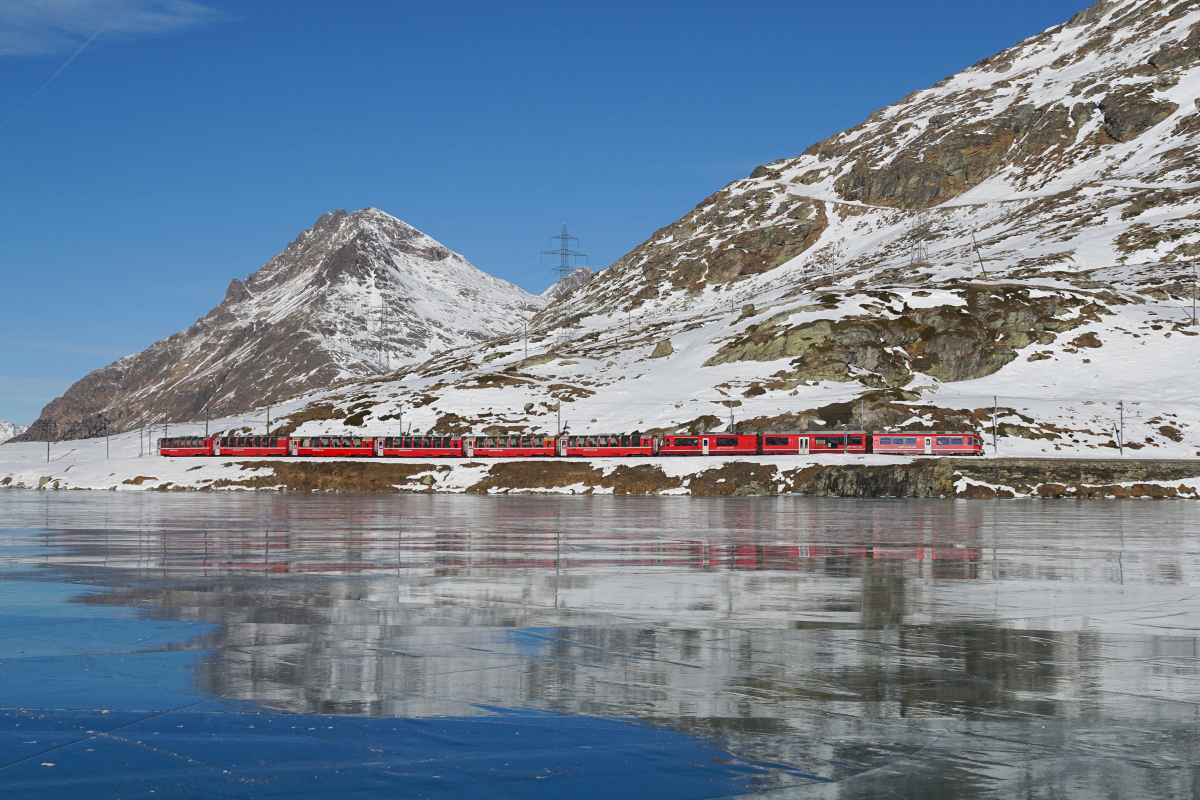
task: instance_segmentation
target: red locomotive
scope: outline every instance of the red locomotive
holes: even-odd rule
[[[157,440],[160,456],[222,456],[375,457],[458,458],[688,456],[874,454],[951,456],[983,454],[982,438],[974,432],[928,432],[894,431],[876,432],[850,431],[741,434],[608,434],[604,435],[406,436],[351,437],[341,436],[260,437],[256,436],[173,437]]]

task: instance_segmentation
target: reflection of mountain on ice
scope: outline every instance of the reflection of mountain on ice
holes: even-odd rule
[[[181,618],[220,624],[198,678],[205,691],[289,712],[418,717],[484,714],[484,707],[530,708],[599,716],[632,716],[719,737],[743,755],[787,764],[867,763],[884,741],[907,742],[955,722],[943,743],[948,752],[970,747],[959,716],[987,711],[992,732],[1026,742],[1028,717],[1010,709],[1036,706],[1039,719],[1071,719],[1082,704],[1109,713],[1169,719],[1180,698],[1200,698],[1179,674],[1142,657],[1145,608],[1182,609],[1175,625],[1200,624],[1184,600],[1200,576],[1200,561],[1182,549],[1152,547],[1145,531],[1178,529],[1190,513],[1180,504],[1039,507],[1036,517],[984,504],[812,501],[689,502],[435,497],[236,499],[222,509],[219,528],[191,519],[174,533],[110,537],[107,562],[176,574],[168,590],[139,587],[90,597],[90,602],[165,606]],[[95,539],[78,539],[85,558]]]

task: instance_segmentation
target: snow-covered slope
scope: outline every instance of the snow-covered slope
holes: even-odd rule
[[[1200,254],[1200,6],[1192,0],[1103,0],[1069,21],[874,114],[860,125],[730,185],[532,320],[529,341],[513,336],[430,360],[399,381],[321,397],[301,429],[388,431],[403,405],[405,425],[421,431],[556,430],[558,403],[571,430],[718,429],[733,420],[746,429],[908,425],[990,428],[994,396],[999,407],[997,434],[1009,454],[1068,454],[1099,447],[1113,453],[1120,443],[1142,455],[1192,456],[1200,452],[1200,329],[1191,324],[1194,258]]]
[[[811,147],[800,156],[766,165],[718,192],[581,287],[550,303],[531,319],[528,331],[460,345],[390,378],[358,382],[292,402],[276,431],[390,433],[398,431],[498,433],[559,430],[585,431],[741,429],[746,430],[906,426],[992,430],[993,414],[999,455],[1129,455],[1191,458],[1200,454],[1200,329],[1191,323],[1194,259],[1200,255],[1200,6],[1194,0],[1103,0],[1069,21],[874,114],[859,126]],[[272,362],[298,369],[305,359],[284,355]]]
[[[546,301],[479,270],[425,234],[375,208],[349,213],[342,211],[326,214],[253,275],[230,283],[224,302],[189,328],[87,376],[47,406],[27,436],[42,439],[48,426],[56,438],[78,438],[103,431],[105,417],[115,430],[202,417],[206,407],[213,416],[234,413],[359,378],[378,376],[424,360],[443,350],[487,339],[518,327]]]
[[[28,426],[17,425],[5,420],[0,420],[0,443],[5,442],[19,435],[25,431]]]

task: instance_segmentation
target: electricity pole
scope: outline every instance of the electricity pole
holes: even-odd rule
[[[588,255],[569,249],[569,240],[578,241],[578,238],[568,234],[566,222],[563,224],[562,234],[549,238],[560,240],[560,247],[556,250],[542,251],[542,255],[559,255],[559,264],[551,270],[558,275],[560,281],[569,275],[573,270],[570,258],[582,257],[586,259]]]
[[[1118,442],[1119,453],[1123,456],[1123,439],[1124,415],[1123,400],[1118,402],[1118,406],[1120,425],[1119,429]]]
[[[993,445],[994,451],[998,451],[997,436],[997,427],[996,422],[998,402],[997,397],[993,396],[994,403],[992,419],[993,437]]]
[[[523,335],[524,339],[524,357],[527,361],[529,357],[528,350],[528,321],[523,322],[523,327],[524,331]]]
[[[206,403],[205,410],[205,438],[207,439],[209,436],[209,409]]]
[[[269,435],[270,431],[270,413],[271,407],[268,403],[266,414],[266,435],[270,436]]]

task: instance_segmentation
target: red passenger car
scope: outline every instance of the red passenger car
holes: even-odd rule
[[[530,436],[514,436],[468,436],[463,438],[463,455],[467,457],[534,457],[555,455],[555,437],[542,435]]]
[[[193,436],[191,437],[177,437],[159,438],[158,443],[158,453],[163,456],[212,456],[213,438]]]
[[[213,455],[224,456],[284,456],[288,454],[288,438],[248,436],[239,437],[216,437],[213,441]]]
[[[758,447],[758,434],[702,434],[700,435],[665,435],[659,437],[657,451],[658,455],[735,455],[756,454]]]
[[[654,440],[651,435],[636,434],[625,434],[562,436],[557,437],[557,455],[562,456],[599,457],[632,456],[654,456]]]
[[[779,455],[845,453],[868,453],[869,436],[864,432],[844,432],[836,433],[814,432],[802,432],[798,433],[762,433],[762,454]]]
[[[880,432],[872,435],[872,452],[880,454],[925,455],[981,455],[983,451],[982,440],[978,435],[972,432]]]
[[[464,454],[460,437],[420,436],[375,437],[376,456],[389,457],[460,457]]]
[[[290,441],[290,454],[294,456],[355,457],[369,457],[374,455],[375,445],[373,438],[328,436],[312,437],[293,437]]]

